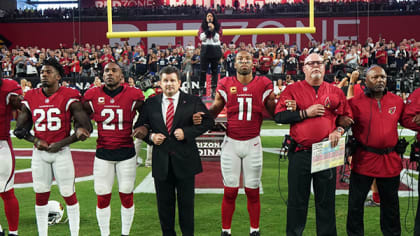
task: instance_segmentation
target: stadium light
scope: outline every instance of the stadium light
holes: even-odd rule
[[[292,34],[315,33],[316,29],[314,25],[314,0],[309,0],[309,27],[296,27],[274,28],[257,28],[235,29],[223,29],[223,35],[264,35],[287,34]],[[126,38],[149,37],[162,37],[191,36],[195,36],[198,34],[198,30],[178,30],[156,31],[139,31],[117,32],[113,32],[112,27],[112,0],[107,0],[107,13],[108,31],[106,35],[107,38]]]

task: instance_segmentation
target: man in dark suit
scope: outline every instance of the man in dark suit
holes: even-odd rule
[[[134,133],[136,137],[140,137],[144,135],[137,135],[141,129],[143,134],[148,133],[143,139],[147,142],[153,145],[152,164],[152,174],[154,178],[160,222],[163,236],[169,236],[176,235],[174,228],[175,218],[175,203],[177,198],[178,203],[180,228],[184,236],[194,235],[194,189],[195,175],[202,172],[202,166],[195,138],[199,136],[208,130],[214,125],[214,121],[209,114],[207,109],[199,97],[186,94],[179,90],[181,83],[179,71],[176,67],[169,66],[164,68],[160,71],[161,86],[163,93],[147,100],[141,113],[141,116],[135,127],[137,127]],[[198,112],[204,113],[201,124],[197,125],[193,125],[193,115]]]

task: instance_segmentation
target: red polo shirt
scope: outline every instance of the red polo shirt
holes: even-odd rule
[[[291,136],[296,142],[305,147],[311,148],[313,143],[317,143],[328,137],[331,132],[336,128],[336,120],[337,116],[342,115],[352,117],[352,113],[345,96],[342,90],[331,84],[324,82],[319,87],[317,93],[313,87],[304,80],[302,81],[296,82],[286,87],[286,88],[281,94],[276,107],[275,113],[281,112],[287,109],[285,102],[285,100],[295,100],[297,105],[297,110],[304,110],[315,104],[322,104],[326,109],[324,115],[303,120],[303,121],[291,124],[290,131]]]

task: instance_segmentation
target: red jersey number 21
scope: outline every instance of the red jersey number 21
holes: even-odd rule
[[[237,98],[239,105],[238,121],[239,120],[244,120],[244,117],[246,113],[246,120],[249,121],[251,120],[252,112],[252,98],[250,97],[245,98],[241,97],[239,97]],[[244,113],[245,107],[246,105],[246,110]]]
[[[115,124],[113,121],[115,117],[115,113],[117,114],[117,119],[118,129],[121,130],[123,129],[123,110],[121,109],[116,109],[114,113],[114,109],[110,109],[106,108],[108,109],[103,109],[101,112],[101,116],[103,117],[107,117],[103,122],[103,130],[114,130],[116,129]]]

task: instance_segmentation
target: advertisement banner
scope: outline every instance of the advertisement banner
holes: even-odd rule
[[[253,45],[257,42],[273,41],[276,43],[281,42],[291,45],[296,45],[300,48],[307,47],[311,41],[330,41],[334,39],[343,40],[356,40],[363,44],[368,36],[372,37],[375,42],[380,37],[398,42],[405,38],[420,39],[420,31],[416,29],[419,16],[377,16],[375,17],[319,17],[315,18],[316,33],[312,34],[255,35],[222,36],[222,42],[227,43],[234,42],[237,46],[240,41]],[[100,22],[74,22],[52,23],[0,23],[0,33],[12,43],[12,47],[23,46],[37,46],[41,48],[58,48],[61,42],[68,47],[77,42],[82,44],[87,43],[97,45],[121,43],[127,42],[131,45],[136,45],[141,41],[148,49],[153,44],[163,46],[181,44],[185,46],[189,44],[196,45],[200,42],[198,37],[191,36],[179,37],[129,38],[106,39],[107,21]],[[117,21],[113,23],[113,32],[170,30],[171,31],[199,29],[201,20],[158,20],[156,21]],[[237,29],[279,27],[304,27],[309,25],[308,18],[266,18],[262,19],[223,19],[219,20],[224,29],[232,28]]]

